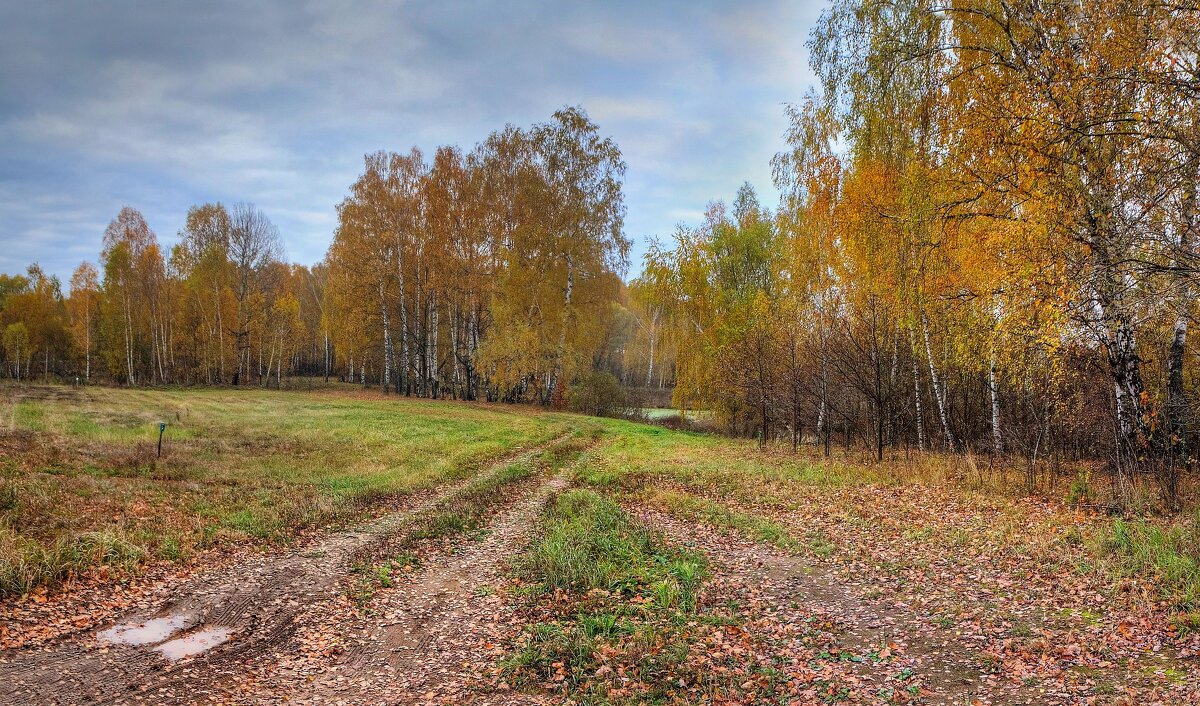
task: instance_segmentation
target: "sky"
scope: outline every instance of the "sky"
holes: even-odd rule
[[[625,185],[626,234],[633,243],[630,275],[636,275],[650,237],[669,238],[677,223],[698,223],[708,201],[731,200],[740,183],[750,181],[768,206],[778,197],[771,183],[770,158],[783,147],[785,104],[798,101],[813,81],[803,45],[824,4],[818,0],[619,0],[584,3],[559,0],[302,2],[295,0],[73,3],[52,0],[0,4],[0,272],[18,273],[34,261],[66,283],[80,261],[97,261],[104,227],[125,204],[141,211],[165,247],[175,243],[189,205],[208,202],[253,202],[279,227],[289,260],[309,265],[323,258],[336,224],[336,208],[370,152],[420,147],[428,156],[441,143],[469,148],[506,124],[526,126],[547,120],[562,105],[581,105],[603,132],[618,142],[628,166]]]

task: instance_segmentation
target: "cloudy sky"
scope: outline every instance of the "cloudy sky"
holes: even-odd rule
[[[163,242],[173,244],[189,204],[211,201],[253,201],[280,227],[290,260],[309,264],[322,259],[335,225],[335,208],[360,170],[363,153],[453,143],[469,147],[508,122],[522,126],[545,120],[562,105],[581,105],[622,148],[627,162],[627,234],[635,242],[633,272],[650,235],[668,236],[678,222],[696,222],[709,200],[728,198],[747,179],[772,203],[769,159],[782,145],[784,103],[797,101],[811,81],[803,43],[822,6],[821,0],[611,1],[512,0],[501,2],[300,2],[289,0],[242,2],[148,2],[7,2],[0,9],[0,272],[21,272],[32,261],[65,280],[80,260],[97,260],[103,228],[124,204],[140,209]]]

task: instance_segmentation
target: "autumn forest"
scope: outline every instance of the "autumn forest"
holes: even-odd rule
[[[788,109],[792,125],[773,164],[780,204],[762,204],[749,185],[708,207],[705,219],[656,240],[630,282],[620,148],[579,108],[564,108],[543,124],[500,128],[476,146],[371,153],[338,210],[339,224],[325,260],[309,267],[282,261],[284,236],[253,204],[201,204],[189,210],[178,244],[166,251],[135,207],[122,208],[103,234],[98,264],[82,263],[65,285],[34,266],[1,282],[4,372],[11,377],[139,385],[282,385],[293,376],[333,377],[401,394],[569,406],[572,390],[606,410],[629,410],[605,376],[633,388],[674,388],[674,404],[686,410],[712,410],[722,429],[771,443],[868,445],[879,456],[898,447],[1020,456],[1034,473],[1065,458],[1104,458],[1118,477],[1151,473],[1172,503],[1196,442],[1196,380],[1187,328],[1196,314],[1197,176],[1200,170],[1195,13],[1114,1],[1100,13],[1065,4],[1043,12],[1031,4],[931,13],[923,4],[838,2],[824,15],[809,42],[821,86]]]
[[[662,146],[644,121],[692,106],[687,91],[736,81],[741,60],[785,62],[802,39],[769,26],[784,4],[707,0],[668,11],[672,35],[656,8],[555,8],[580,34],[511,18],[400,4],[329,17],[286,5],[281,78],[262,67],[271,51],[195,73],[188,53],[180,84],[216,112],[251,94],[250,120],[212,119],[233,145],[260,124],[286,132],[304,119],[277,119],[241,81],[270,83],[268,96],[295,98],[328,80],[311,55],[355,73],[314,102],[362,101],[365,123],[400,79],[403,107],[452,95],[456,115],[549,92],[548,115],[426,142],[418,129],[396,145],[302,129],[304,149],[354,143],[336,176],[316,249],[290,261],[289,243],[312,243],[292,210],[187,191],[171,233],[156,230],[163,204],[112,202],[85,232],[70,235],[72,256],[0,277],[0,703],[210,703],[531,704],[1200,704],[1200,5],[1132,0],[834,0],[809,9],[803,44],[810,79],[777,107],[783,133],[735,169],[728,151],[753,139],[720,132],[729,101],[695,129],[705,142]],[[654,154],[684,182],[695,176],[664,154],[716,172],[699,203],[675,203],[690,185],[648,183]],[[175,85],[166,63],[126,61],[123,47],[104,74]],[[523,84],[469,92],[452,78],[490,76],[492,59]],[[5,175],[21,171],[0,145],[0,212],[24,216]],[[666,214],[693,214],[663,232],[634,232],[648,202]],[[680,93],[640,100],[633,90],[682,78]],[[47,117],[46,136],[70,143],[76,133]],[[179,13],[190,32],[226,20]],[[147,89],[156,125],[171,102]],[[741,96],[788,78],[770,71]],[[277,26],[272,14],[247,18],[247,27]],[[334,36],[342,53],[311,48]]]

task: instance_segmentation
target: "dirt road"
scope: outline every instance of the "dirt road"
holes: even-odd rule
[[[327,659],[307,659],[303,653],[291,652],[259,677],[258,683],[237,696],[241,703],[286,702],[301,704],[449,704],[552,703],[529,696],[510,693],[489,693],[482,679],[484,669],[500,655],[505,637],[498,614],[512,609],[494,595],[494,586],[502,580],[503,563],[517,552],[549,496],[567,486],[560,475],[527,490],[495,516],[483,540],[466,545],[461,552],[439,555],[416,575],[372,604],[370,614],[339,630],[347,636],[345,651],[332,666]],[[312,633],[319,636],[338,628],[328,622],[314,627]]]
[[[347,575],[356,559],[401,530],[414,516],[471,483],[473,477],[442,488],[408,510],[392,513],[356,530],[334,533],[302,551],[292,551],[259,557],[187,582],[150,610],[126,616],[113,625],[32,648],[11,651],[0,657],[0,704],[196,703],[225,701],[236,676],[290,640],[298,627],[327,608],[341,593],[338,585]],[[524,450],[490,464],[482,473],[491,473],[521,458],[529,458],[554,442]],[[531,496],[519,517],[530,515],[537,498]],[[471,566],[455,567],[453,577],[471,574]],[[455,578],[434,576],[429,579],[451,585]],[[396,638],[398,646],[421,637]],[[424,590],[436,592],[438,587],[430,584]]]

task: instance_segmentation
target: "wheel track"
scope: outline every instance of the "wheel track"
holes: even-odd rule
[[[833,619],[840,625],[839,647],[861,656],[894,641],[904,644],[903,656],[887,669],[874,668],[869,659],[857,663],[862,681],[880,680],[901,667],[909,665],[922,680],[924,688],[920,703],[932,706],[959,706],[983,695],[989,704],[1043,704],[1041,697],[1017,686],[998,691],[983,679],[977,651],[958,643],[953,633],[928,627],[918,616],[899,606],[877,605],[859,596],[827,569],[741,536],[644,505],[629,505],[627,510],[648,526],[660,530],[670,541],[702,550],[713,561],[747,575],[758,575],[764,598],[781,607],[798,602]]]
[[[501,565],[526,539],[536,517],[551,495],[566,488],[563,471],[517,498],[490,523],[487,536],[464,551],[441,556],[423,568],[420,575],[394,589],[376,609],[380,612],[372,624],[360,627],[351,645],[338,661],[308,685],[272,694],[271,700],[286,699],[289,703],[306,704],[346,703],[361,704],[464,703],[475,700],[472,672],[491,660],[480,650],[494,635],[493,611],[500,609],[491,597],[479,594],[479,590],[503,579]],[[262,702],[262,694],[244,697],[246,703]]]
[[[358,559],[402,529],[413,517],[455,494],[480,477],[538,453],[570,437],[570,432],[550,441],[514,452],[490,462],[481,470],[440,489],[411,508],[389,514],[355,530],[332,534],[313,547],[251,561],[197,579],[180,587],[153,611],[124,616],[122,624],[170,616],[185,616],[183,628],[149,645],[104,645],[95,631],[73,636],[47,646],[11,651],[0,655],[0,704],[80,704],[170,702],[201,699],[211,681],[220,680],[271,646],[281,644],[293,633],[300,615],[337,595],[338,583]],[[231,630],[229,641],[176,665],[152,649],[164,641],[196,634],[197,630],[216,626]]]

